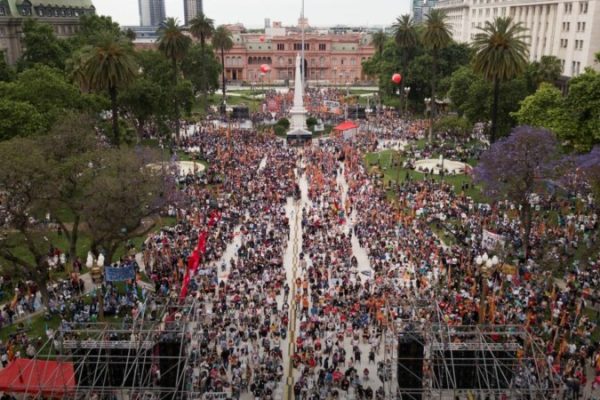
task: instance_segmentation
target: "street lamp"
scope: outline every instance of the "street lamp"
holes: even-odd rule
[[[405,99],[405,115],[408,120],[408,114],[407,110],[408,106],[408,97],[411,90],[410,86],[406,86],[404,89]]]
[[[499,262],[498,256],[489,257],[487,253],[482,254],[484,255],[480,255],[475,258],[475,262],[480,269],[481,277],[481,297],[480,310],[479,317],[480,323],[485,323],[486,318],[485,314],[486,314],[488,290],[489,290],[488,281],[493,271]]]

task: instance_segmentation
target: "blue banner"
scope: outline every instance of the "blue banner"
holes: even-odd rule
[[[104,269],[105,281],[110,282],[117,282],[130,280],[135,279],[135,271],[133,265],[125,265],[127,266],[115,267],[105,267]]]

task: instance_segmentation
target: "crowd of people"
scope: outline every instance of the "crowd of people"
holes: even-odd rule
[[[551,193],[536,200],[530,252],[522,252],[522,227],[517,206],[506,201],[482,205],[448,183],[434,179],[405,180],[395,188],[392,202],[382,181],[363,160],[366,154],[390,143],[402,143],[409,158],[443,153],[448,158],[476,159],[484,148],[470,146],[466,138],[459,149],[442,144],[417,149],[411,145],[427,136],[427,121],[404,121],[388,117],[353,137],[351,141],[332,137],[312,146],[290,148],[273,136],[240,129],[221,130],[209,123],[187,127],[177,150],[197,154],[209,165],[202,174],[191,173],[179,180],[184,202],[172,207],[178,223],[150,235],[144,244],[136,272],[147,275],[154,290],[139,287],[134,280],[123,290],[107,283],[102,298],[105,313],[152,320],[160,317],[159,306],[169,300],[177,302],[184,285],[189,287],[181,301],[190,306],[188,315],[176,315],[180,309],[167,310],[166,321],[181,319],[194,327],[184,342],[188,358],[185,389],[206,393],[225,392],[234,398],[279,399],[285,390],[293,390],[296,399],[322,399],[339,398],[382,399],[393,393],[395,339],[409,327],[426,330],[439,323],[447,327],[453,344],[470,341],[451,329],[479,325],[519,326],[532,343],[519,342],[513,391],[523,398],[537,389],[537,395],[558,398],[596,394],[600,383],[600,348],[598,340],[600,265],[597,209],[590,198],[576,192],[564,197]],[[60,316],[62,330],[75,329],[96,318],[98,311],[97,295],[91,301],[53,302],[49,312]],[[3,366],[16,356],[15,343],[33,353],[40,344],[23,334],[16,334],[8,345],[0,343]],[[187,283],[188,261],[203,230],[208,234],[198,270]],[[28,288],[17,300],[18,309],[36,309]],[[343,96],[341,92],[313,92],[319,102]],[[435,371],[427,354],[423,371],[424,381],[430,381]],[[573,254],[589,253],[589,260],[570,265]],[[454,244],[443,242],[438,230],[444,229],[455,238]],[[492,249],[483,239],[488,231],[499,237]],[[0,323],[15,317],[12,308],[3,308]],[[508,334],[491,338],[500,344],[510,341]],[[154,385],[161,385],[156,363]],[[136,262],[126,256],[118,265]],[[273,92],[267,97],[281,100]]]

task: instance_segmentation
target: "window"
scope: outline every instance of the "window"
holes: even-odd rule
[[[318,47],[319,51],[326,51],[326,44],[324,43],[320,43]]]
[[[587,1],[585,2],[580,2],[579,5],[579,13],[582,14],[587,14],[588,8],[588,3]]]
[[[320,60],[320,66],[325,66],[325,61],[324,57],[320,57],[319,62]]]
[[[582,22],[581,25],[581,32],[585,32],[585,30],[586,22]]]
[[[278,51],[282,51],[285,50],[285,44],[281,43],[278,43],[277,45],[277,49]]]
[[[489,17],[490,13],[490,9],[486,9],[486,17]]]
[[[4,6],[0,6],[0,16],[5,16],[6,14],[6,12]]]
[[[278,60],[278,64],[281,66],[283,66],[284,60],[283,62],[283,57],[279,57]]]
[[[292,58],[288,58],[288,65],[292,65]]]

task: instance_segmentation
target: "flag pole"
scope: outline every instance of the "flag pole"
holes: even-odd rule
[[[302,0],[301,19],[301,34],[302,38],[301,61],[301,71],[302,71],[301,75],[303,86],[305,83],[304,79],[306,74],[305,69],[305,27],[304,6],[304,0]]]

